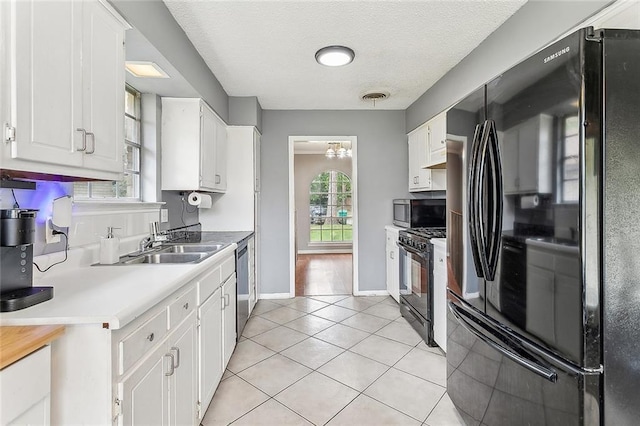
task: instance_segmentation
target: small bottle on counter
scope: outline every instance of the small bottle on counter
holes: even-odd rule
[[[114,264],[119,261],[119,238],[115,237],[113,233],[113,229],[119,229],[121,228],[107,227],[107,234],[106,238],[102,238],[100,244],[100,264],[106,264],[104,265]]]

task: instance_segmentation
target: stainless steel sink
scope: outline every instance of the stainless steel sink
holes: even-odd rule
[[[161,248],[160,251],[164,253],[205,253],[216,252],[225,247],[227,244],[213,244],[209,245],[191,244],[178,244],[176,245],[170,245],[166,247]]]
[[[175,264],[198,263],[213,255],[230,244],[215,243],[199,244],[201,243],[183,244],[175,244],[169,243],[152,249],[145,253],[134,253],[121,257],[119,262],[114,265],[158,264]]]
[[[173,264],[192,263],[196,263],[212,255],[214,253],[153,253],[140,256],[120,262],[120,263],[125,265],[136,264]]]

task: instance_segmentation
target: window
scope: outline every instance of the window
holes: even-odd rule
[[[577,116],[570,116],[564,118],[562,127],[563,131],[562,144],[560,159],[560,180],[559,184],[560,200],[561,203],[570,203],[577,202],[579,198],[579,121]]]
[[[339,171],[331,170],[322,173],[315,177],[310,186],[310,242],[352,242],[352,204],[351,181],[347,175]]]
[[[90,199],[94,200],[115,199],[140,199],[140,169],[141,135],[140,131],[141,123],[140,93],[128,85],[125,89],[124,145],[124,175],[122,180],[106,182],[102,181],[84,182],[74,182],[74,198],[79,199]]]

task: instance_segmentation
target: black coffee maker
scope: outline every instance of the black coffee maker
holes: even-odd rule
[[[33,273],[33,244],[35,240],[35,221],[37,210],[23,209],[0,210],[0,312],[8,312],[26,308],[53,298],[53,287],[32,287]]]

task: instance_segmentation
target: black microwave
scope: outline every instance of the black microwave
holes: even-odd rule
[[[446,199],[397,199],[393,201],[393,224],[400,227],[410,228],[433,227],[446,227]]]

